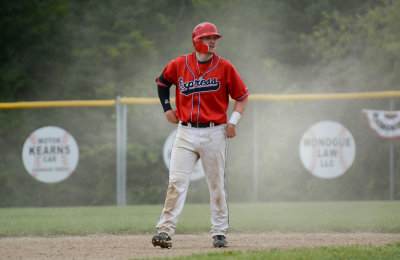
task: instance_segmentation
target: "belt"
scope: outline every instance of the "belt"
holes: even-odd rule
[[[181,122],[181,125],[184,126],[189,126],[195,128],[204,128],[211,127],[219,125],[220,124],[213,123],[215,122],[201,123],[185,122]]]

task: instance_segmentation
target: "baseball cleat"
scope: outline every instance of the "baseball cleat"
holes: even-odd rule
[[[170,249],[172,246],[172,240],[170,236],[166,233],[165,234],[164,232],[157,235],[153,236],[152,241],[152,243],[154,247],[159,246],[162,248],[166,248]]]
[[[219,248],[226,247],[227,245],[226,237],[223,235],[215,235],[214,237],[213,235],[214,242],[213,240],[213,244],[215,248]]]

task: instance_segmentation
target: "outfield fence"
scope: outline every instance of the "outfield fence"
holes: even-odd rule
[[[0,103],[0,109],[7,110],[45,108],[68,107],[115,107],[116,123],[116,204],[122,206],[127,205],[126,195],[127,141],[127,105],[142,105],[159,104],[159,98],[117,97],[116,99],[104,100],[75,100],[53,101],[10,102],[6,102]],[[252,127],[253,131],[253,157],[253,175],[253,200],[258,202],[260,193],[259,188],[259,146],[260,142],[259,138],[260,132],[258,121],[260,110],[258,103],[268,101],[272,102],[299,101],[316,101],[339,100],[385,99],[388,100],[388,106],[382,109],[393,110],[393,100],[400,98],[400,91],[385,91],[381,92],[345,93],[334,93],[294,94],[251,94],[249,97],[249,104],[252,104],[253,123]],[[394,174],[394,155],[393,141],[390,145],[389,190],[389,199],[393,201],[394,186],[393,182]],[[174,102],[174,98],[170,101]]]

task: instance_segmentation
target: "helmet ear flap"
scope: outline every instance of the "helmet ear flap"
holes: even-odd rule
[[[203,53],[208,53],[209,49],[209,46],[206,44],[202,43],[200,39],[197,39],[193,41],[194,47],[196,51]]]

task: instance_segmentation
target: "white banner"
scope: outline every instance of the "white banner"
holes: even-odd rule
[[[374,134],[382,138],[392,140],[396,140],[400,139],[400,111],[392,111],[372,110],[364,109],[363,112],[368,122],[369,126]]]

